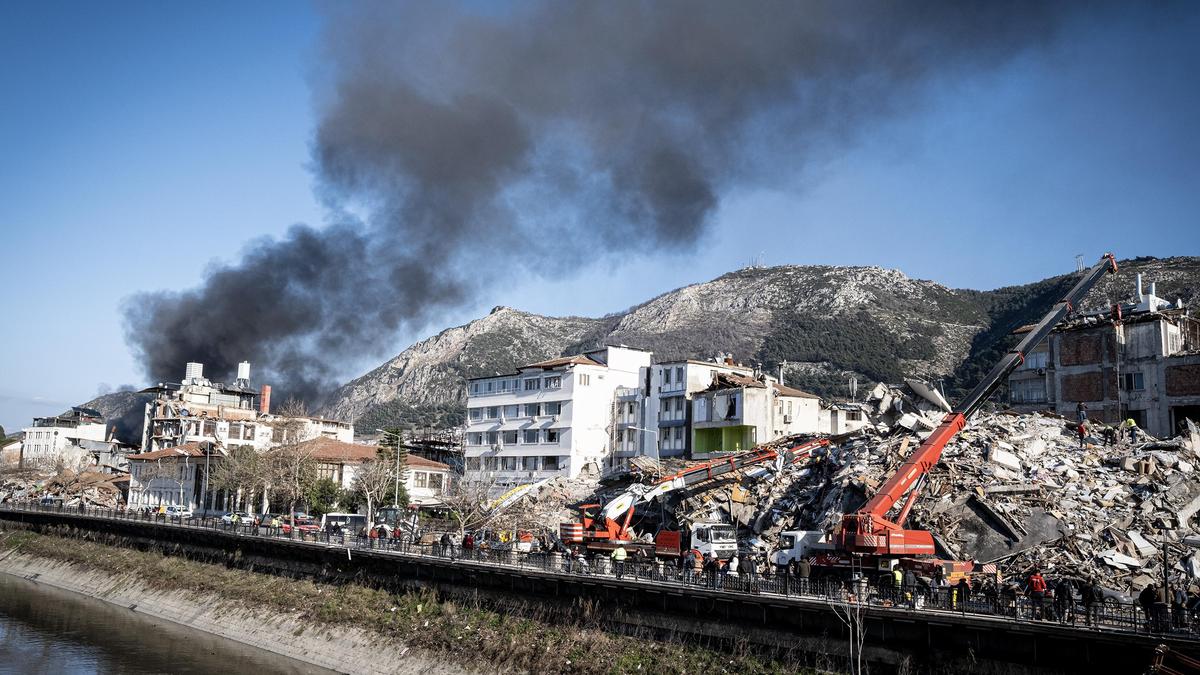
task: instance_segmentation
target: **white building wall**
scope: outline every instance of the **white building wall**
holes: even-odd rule
[[[640,367],[649,365],[649,353],[616,347],[595,355],[609,366],[578,364],[546,370],[539,368],[469,383],[465,454],[468,479],[494,478],[497,482],[517,484],[559,475],[575,477],[590,464],[600,470],[607,462],[612,450],[610,431],[614,428],[613,407],[616,388],[637,386]],[[558,406],[558,413],[547,412],[547,404]],[[548,386],[548,379],[557,378],[558,387]],[[531,416],[529,406],[538,406],[537,414]],[[473,411],[483,408],[482,418]],[[526,382],[538,382],[536,388]]]
[[[106,426],[103,422],[91,424],[81,424],[77,427],[33,426],[23,429],[24,435],[21,461],[26,464],[53,464],[60,459],[68,464],[74,465],[89,454],[79,449],[73,441],[84,440],[103,442],[106,436]],[[68,452],[68,447],[74,449]]]

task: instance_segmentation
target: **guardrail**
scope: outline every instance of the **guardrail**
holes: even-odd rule
[[[707,572],[680,568],[671,563],[630,559],[617,564],[602,556],[589,559],[554,551],[523,552],[506,549],[418,543],[399,537],[380,538],[325,532],[284,533],[281,528],[228,523],[217,517],[181,518],[136,511],[5,503],[0,510],[76,515],[112,520],[161,523],[173,527],[231,533],[238,536],[287,541],[310,545],[372,551],[400,556],[469,562],[567,576],[606,577],[631,586],[647,585],[706,589],[714,593],[763,595],[842,606],[848,604],[944,615],[992,617],[1012,622],[1059,626],[1079,630],[1168,635],[1180,639],[1200,641],[1200,609],[1157,606],[1145,609],[1136,604],[1107,601],[1086,606],[1078,602],[1060,604],[1048,597],[1042,600],[1021,596],[974,593],[960,599],[955,588],[901,587],[878,587],[863,580],[847,582],[829,579],[802,579],[791,576],[749,573]]]

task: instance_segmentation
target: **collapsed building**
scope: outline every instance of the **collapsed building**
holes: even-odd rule
[[[1180,432],[1186,420],[1200,421],[1200,324],[1179,301],[1169,303],[1155,295],[1155,283],[1145,291],[1139,274],[1135,302],[1124,304],[1114,311],[1077,317],[1060,325],[1043,344],[1028,354],[1022,366],[1009,377],[1009,401],[1015,411],[1030,412],[1047,409],[1066,416],[1074,416],[1079,405],[1086,407],[1090,419],[1114,424],[1131,418],[1141,428],[1158,437],[1168,437]],[[1026,333],[1031,327],[1023,325],[1016,333]]]

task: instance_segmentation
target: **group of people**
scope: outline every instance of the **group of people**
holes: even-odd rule
[[[1112,446],[1118,443],[1122,435],[1126,436],[1129,444],[1139,443],[1141,431],[1137,423],[1133,418],[1129,418],[1115,425],[1090,422],[1087,415],[1087,405],[1081,401],[1076,407],[1077,421],[1075,429],[1079,439],[1080,447],[1085,447],[1089,435],[1096,433],[1096,425],[1098,424],[1099,432],[1105,446]]]

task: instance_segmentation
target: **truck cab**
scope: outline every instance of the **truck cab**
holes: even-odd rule
[[[719,559],[724,560],[737,553],[738,547],[735,526],[723,523],[701,523],[692,524],[691,548],[698,550],[702,554],[709,554]]]

